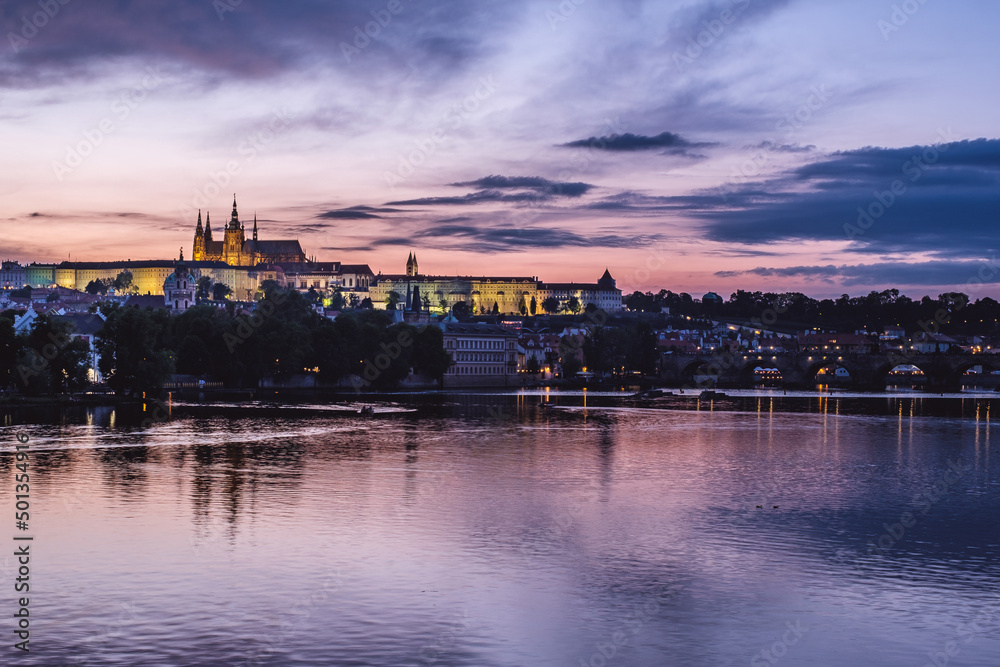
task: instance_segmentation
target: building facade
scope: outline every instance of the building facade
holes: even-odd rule
[[[233,266],[255,266],[259,264],[269,264],[305,262],[306,258],[298,240],[279,240],[273,241],[259,240],[256,214],[254,218],[251,240],[246,239],[244,223],[240,222],[235,196],[230,221],[225,226],[223,240],[216,241],[213,237],[210,222],[210,216],[206,213],[206,225],[202,227],[201,211],[199,213],[195,232],[192,257],[196,261],[217,261]]]
[[[132,283],[139,295],[163,295],[164,280],[175,271],[175,262],[171,260],[142,260],[136,261],[93,262],[64,262],[53,268],[53,275],[58,286],[81,291],[93,280],[113,280],[122,272],[132,273]],[[272,266],[233,266],[220,262],[187,262],[187,267],[195,277],[209,276],[213,282],[222,282],[233,290],[232,298],[236,300],[251,301],[264,280],[278,280],[279,269]]]
[[[441,313],[446,312],[460,302],[464,302],[477,314],[493,312],[495,306],[500,314],[530,313],[531,299],[535,299],[537,313],[541,313],[541,302],[551,295],[564,304],[572,297],[577,297],[582,310],[589,302],[608,312],[622,310],[622,295],[608,269],[597,283],[543,283],[533,276],[437,276],[420,274],[415,254],[411,253],[407,261],[405,274],[379,274],[373,277],[369,293],[375,308],[384,310],[390,293],[394,292],[399,295],[399,304],[406,310],[413,309],[412,296],[417,291],[426,310]]]
[[[173,271],[165,280],[163,286],[164,304],[167,309],[173,313],[182,313],[195,304],[195,295],[197,279],[189,270],[183,259],[182,252],[180,258]]]
[[[497,387],[519,385],[518,370],[517,334],[500,326],[480,323],[474,324],[459,323],[452,318],[447,318],[438,325],[442,328],[444,349],[452,357],[452,364],[443,376],[443,388],[488,386]]]
[[[3,261],[0,265],[0,289],[20,289],[26,285],[26,273],[25,268],[15,261]]]

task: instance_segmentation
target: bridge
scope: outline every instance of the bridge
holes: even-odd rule
[[[926,389],[934,391],[955,390],[961,387],[963,374],[972,367],[981,366],[984,372],[1000,370],[1000,355],[898,352],[882,353],[801,351],[797,352],[756,352],[740,353],[718,352],[706,354],[662,354],[660,378],[664,384],[672,386],[710,386],[744,388],[754,386],[756,368],[777,369],[781,374],[780,385],[790,387],[810,387],[816,384],[815,377],[822,368],[832,369],[838,366],[844,368],[850,375],[849,384],[854,389],[882,391],[886,387],[890,370],[901,365],[914,366],[924,373]],[[716,381],[705,380],[705,376],[718,377]],[[702,377],[702,382],[696,382],[696,376]]]

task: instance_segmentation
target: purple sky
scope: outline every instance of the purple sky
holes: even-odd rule
[[[897,287],[914,297],[959,288],[978,296],[1000,296],[995,226],[1000,208],[1000,141],[997,130],[1000,5],[985,0],[956,3],[940,0],[808,2],[801,0],[483,2],[388,0],[289,3],[258,0],[151,1],[11,0],[0,5],[5,36],[1,51],[0,256],[27,261],[165,258],[189,251],[199,207],[221,228],[236,191],[244,219],[257,213],[264,238],[297,238],[317,259],[370,264],[375,271],[400,272],[411,249],[426,273],[537,275],[549,280],[596,280],[607,265],[624,289],[730,293],[736,289],[799,290],[818,297]]]

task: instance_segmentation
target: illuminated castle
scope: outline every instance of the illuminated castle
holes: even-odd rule
[[[218,241],[213,240],[209,214],[203,228],[200,210],[194,239],[193,254],[194,261],[220,261],[233,266],[254,266],[262,263],[267,264],[305,262],[306,258],[298,240],[287,240],[267,241],[259,240],[256,216],[255,214],[251,239],[245,239],[244,224],[240,222],[237,207],[235,195],[230,220],[224,229],[224,240]]]

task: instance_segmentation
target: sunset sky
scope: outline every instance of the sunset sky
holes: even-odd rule
[[[400,273],[411,249],[425,274],[536,275],[548,280],[596,281],[607,265],[623,289],[730,293],[738,288],[804,292],[819,297],[896,287],[917,298],[987,279],[973,296],[999,296],[1000,133],[997,129],[1000,4],[983,0],[882,0],[561,1],[361,0],[284,2],[257,0],[9,0],[0,5],[4,36],[0,52],[0,258],[29,261],[159,259],[190,253],[198,209],[221,231],[236,192],[244,220],[258,216],[262,239],[299,238],[305,251],[321,260],[368,264],[377,272]]]

